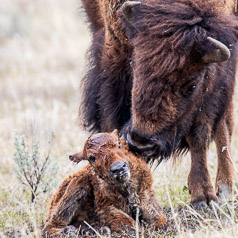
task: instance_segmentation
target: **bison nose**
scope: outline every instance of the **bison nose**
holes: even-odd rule
[[[110,172],[114,174],[115,173],[125,170],[129,167],[128,166],[126,162],[117,162],[113,164],[110,168]]]
[[[133,139],[132,141],[130,134],[127,134],[127,142],[130,149],[134,152],[138,153],[143,156],[149,156],[149,155],[154,153],[155,147],[155,146],[156,145],[147,143],[144,145],[142,144],[134,141]]]

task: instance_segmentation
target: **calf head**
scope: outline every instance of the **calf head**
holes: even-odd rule
[[[70,160],[77,163],[83,160],[87,160],[90,164],[97,175],[108,183],[117,186],[122,186],[122,187],[127,185],[130,179],[129,156],[128,158],[127,151],[125,141],[119,140],[117,129],[111,133],[101,133],[95,134],[89,137],[84,146],[84,150],[82,152],[74,154],[69,156]]]
[[[235,19],[224,16],[217,0],[202,1],[198,0],[168,0],[164,1],[152,0],[148,1],[127,1],[122,7],[120,13],[133,49],[132,67],[134,76],[132,94],[132,118],[124,132],[126,138],[131,149],[143,155],[150,157],[168,157],[175,151],[180,149],[186,141],[182,140],[190,127],[194,116],[201,105],[206,89],[211,92],[216,77],[210,78],[205,73],[213,71],[217,65],[212,63],[224,62],[230,58],[229,46],[234,44],[237,34]]]

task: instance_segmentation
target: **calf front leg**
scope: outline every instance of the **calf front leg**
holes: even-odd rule
[[[207,158],[208,136],[208,129],[206,125],[200,125],[197,129],[195,134],[187,138],[189,144],[191,155],[191,169],[188,178],[188,184],[189,190],[191,194],[191,203],[195,209],[201,209],[205,208],[209,205],[211,201],[217,202],[218,200],[211,183],[209,172],[207,166]]]
[[[111,230],[115,231],[119,231],[124,227],[135,228],[136,224],[135,220],[133,219],[127,214],[121,210],[118,209],[112,206],[111,206],[106,208],[105,206],[102,210],[103,211],[98,211],[98,214],[100,218],[100,222],[102,226],[106,226],[110,227]]]
[[[229,134],[229,129],[225,120],[224,119],[219,122],[215,135],[215,141],[217,150],[218,160],[218,166],[216,180],[216,192],[219,197],[219,198],[223,198],[227,199],[231,198],[232,194],[233,191],[237,193],[234,183],[236,179],[236,175],[230,152],[230,137],[231,131]]]
[[[87,189],[84,188],[78,184],[78,180],[77,177],[70,182],[64,194],[57,204],[55,206],[52,211],[52,212],[48,218],[43,231],[44,237],[60,237],[58,238],[64,237],[68,233],[74,233],[78,230],[76,228],[72,226],[68,226],[70,223],[76,212],[79,208],[80,207],[80,203],[86,198],[88,193]]]
[[[152,225],[155,229],[157,229],[161,227],[165,226],[167,221],[159,206],[156,201],[150,201],[150,203],[147,202],[141,205],[140,209],[141,209],[142,216],[142,220],[143,220],[147,223]]]
[[[160,207],[155,197],[155,195],[153,191],[149,189],[140,192],[138,196],[139,196],[139,211],[141,215],[141,219],[145,221],[146,223],[150,224],[156,229],[157,229],[164,226],[165,225],[167,221],[163,213],[162,212]],[[146,181],[144,181],[145,183],[146,185]]]

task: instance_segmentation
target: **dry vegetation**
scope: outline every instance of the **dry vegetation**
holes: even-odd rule
[[[78,103],[80,96],[79,83],[86,69],[85,58],[86,51],[90,43],[90,37],[83,13],[79,8],[80,4],[77,0],[14,0],[8,1],[0,0],[0,155],[1,159],[0,172],[0,237],[40,237],[40,230],[44,221],[50,197],[56,190],[59,183],[68,175],[78,169],[82,165],[74,166],[68,160],[68,153],[79,151],[88,134],[79,128],[77,119]],[[172,236],[185,237],[238,237],[238,225],[236,207],[236,203],[223,207],[216,213],[211,210],[198,214],[189,207],[189,197],[186,185],[189,168],[189,157],[179,160],[172,168],[172,161],[164,163],[154,171],[155,187],[161,206],[164,207],[168,220],[168,227],[155,234],[147,229],[139,236],[157,237]],[[54,138],[51,144],[51,159],[59,168],[54,180],[48,186],[49,190],[42,190],[37,196],[33,204],[31,200],[31,195],[28,188],[23,186],[17,178],[15,170],[14,153],[16,149],[14,145],[14,134],[17,129],[19,134],[25,134],[29,146],[34,141],[40,141],[39,149],[40,157],[43,161],[47,154],[47,134],[54,130]],[[214,181],[216,169],[216,157],[215,148],[212,143],[209,155],[209,167]],[[232,146],[232,153],[236,161],[236,169],[238,164],[238,131],[236,126]],[[124,233],[123,237],[131,237],[130,233]],[[49,178],[51,170],[47,171]],[[236,109],[236,119],[238,114]]]

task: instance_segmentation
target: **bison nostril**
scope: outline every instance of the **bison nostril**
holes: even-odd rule
[[[153,152],[155,148],[155,145],[153,144],[146,144],[146,145],[135,143],[132,140],[129,134],[127,134],[127,140],[129,148],[134,152],[138,153],[142,155],[146,155],[149,154]]]
[[[127,134],[127,140],[128,144],[132,144],[131,139],[129,134]]]
[[[124,168],[128,167],[127,166],[126,162],[124,162],[123,167]]]

